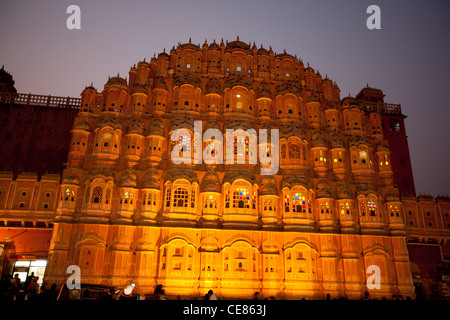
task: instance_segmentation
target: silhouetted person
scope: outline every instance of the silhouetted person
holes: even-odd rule
[[[33,299],[37,296],[39,288],[39,284],[37,282],[39,278],[40,277],[33,277],[32,281],[29,283],[28,287],[24,288],[26,289],[27,298],[29,299]]]
[[[28,288],[31,282],[33,281],[34,277],[34,272],[32,272],[26,279],[25,283],[24,284],[24,289],[27,290],[28,290]]]
[[[366,291],[364,296],[362,300],[370,300],[370,295],[368,291]]]
[[[160,298],[164,293],[162,284],[159,284],[155,289],[153,296],[154,299],[156,300],[160,300]]]
[[[214,294],[212,290],[209,290],[208,293],[209,296],[209,300],[217,300],[217,298],[215,294]]]
[[[59,292],[56,289],[56,284],[52,284],[50,289],[48,290],[43,292],[40,297],[41,298],[45,300],[56,300],[58,297]]]

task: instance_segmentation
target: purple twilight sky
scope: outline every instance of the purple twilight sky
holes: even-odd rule
[[[18,92],[62,96],[79,96],[84,87],[92,82],[100,92],[110,74],[127,76],[130,67],[144,58],[148,60],[165,48],[167,52],[179,42],[186,43],[190,36],[195,44],[202,44],[206,41],[235,40],[238,34],[241,41],[255,43],[280,53],[285,49],[289,54],[295,54],[307,64],[336,81],[341,90],[341,98],[350,94],[354,97],[366,84],[384,90],[386,102],[402,104],[402,112],[407,115],[406,127],[417,193],[450,194],[450,154],[448,129],[450,116],[450,2],[446,0],[410,1],[353,0],[349,1],[321,0],[298,1],[226,0],[90,1],[75,0],[67,1],[41,1],[1,0],[0,5],[0,65],[13,75]],[[81,30],[70,30],[66,28],[67,7],[73,4],[81,8]],[[367,7],[374,4],[381,8],[381,30],[370,30],[366,27]]]

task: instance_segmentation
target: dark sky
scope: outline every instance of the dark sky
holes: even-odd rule
[[[256,42],[257,46],[272,47],[275,52],[287,52],[300,58],[322,74],[336,81],[341,90],[341,98],[350,94],[354,97],[366,84],[384,90],[386,102],[401,103],[403,113],[407,115],[406,126],[417,193],[450,194],[450,150],[449,146],[450,86],[450,0],[408,1],[353,0],[349,1],[325,0],[292,1],[280,0],[229,0],[140,1],[136,0],[120,1],[40,1],[0,0],[0,64],[4,64],[6,70],[13,74],[18,92],[62,96],[79,96],[84,87],[92,82],[100,92],[110,74],[127,76],[130,67],[144,58],[149,59],[166,48],[167,53],[177,42],[186,43],[191,36],[193,43],[201,44],[205,41],[235,40],[237,35],[245,42]],[[366,27],[367,7],[374,4],[381,8],[381,30],[370,30]],[[81,30],[67,30],[67,7],[72,4],[78,5],[81,10]]]

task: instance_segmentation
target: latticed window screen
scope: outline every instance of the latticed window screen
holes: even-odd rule
[[[109,204],[111,195],[111,189],[108,188],[106,191],[105,198],[105,204]]]
[[[166,207],[170,207],[171,195],[171,188],[169,185],[166,190]]]
[[[281,159],[286,159],[286,144],[283,143],[280,148]]]
[[[250,206],[250,193],[247,189],[243,188],[236,188],[233,194],[233,208],[249,208]]]
[[[194,187],[191,192],[191,198],[190,200],[191,204],[191,208],[195,208],[196,195]]]
[[[93,190],[91,199],[91,203],[102,203],[103,191],[102,187],[98,186],[96,186]]]
[[[299,145],[297,144],[290,144],[289,147],[289,158],[294,159],[300,159],[301,154],[301,150]]]
[[[292,212],[304,212],[306,213],[307,204],[305,195],[304,195],[300,193],[294,193],[292,196]]]
[[[174,193],[173,202],[173,206],[176,207],[187,207],[188,205],[188,191],[186,188],[182,188],[180,187],[176,189],[175,189]]]

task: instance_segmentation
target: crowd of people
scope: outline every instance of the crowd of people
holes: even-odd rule
[[[36,299],[51,300],[57,300],[60,292],[57,288],[56,284],[53,284],[50,289],[46,290],[45,286],[39,287],[38,282],[39,278],[32,273],[26,279],[23,283],[17,274],[13,277],[10,275],[5,279],[0,282],[0,300],[32,300]],[[162,284],[157,285],[152,295],[144,295],[140,289],[133,283],[116,292],[114,289],[110,289],[109,293],[108,293],[111,300],[127,300],[131,299],[144,300],[148,299],[159,300],[167,300],[168,298],[164,292]],[[213,290],[209,290],[207,294],[202,298],[205,300],[218,300],[217,296],[214,294]],[[361,300],[373,300],[367,290]],[[403,296],[394,294],[390,300],[404,300]],[[253,299],[256,300],[262,300],[259,292],[255,292]],[[327,300],[331,300],[330,294],[327,294],[324,299]],[[266,300],[274,300],[275,296],[263,299]],[[181,296],[177,295],[176,300],[182,300]],[[310,300],[305,295],[301,300]],[[405,299],[410,301],[410,296]],[[385,297],[381,300],[388,300]],[[339,298],[345,300],[345,298]]]
[[[23,283],[17,274],[13,277],[10,275],[0,282],[0,300],[30,300],[39,299],[52,300],[56,300],[59,292],[56,289],[56,284],[52,285],[50,289],[46,290],[44,286],[40,287],[38,281],[39,277],[34,275],[32,272]]]

